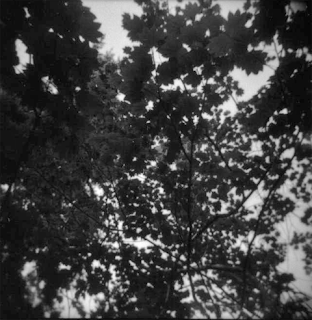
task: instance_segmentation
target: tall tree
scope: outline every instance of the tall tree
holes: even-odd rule
[[[311,195],[308,185],[311,181],[311,36],[311,3],[304,3],[303,10],[296,10],[290,1],[271,2],[267,1],[246,2],[243,12],[229,13],[227,20],[220,16],[220,6],[205,0],[186,4],[184,8],[178,7],[174,13],[169,12],[166,3],[154,1],[136,1],[142,5],[143,13],[141,17],[124,15],[123,23],[131,40],[137,43],[134,47],[125,49],[127,57],[123,62],[121,91],[125,94],[124,107],[133,123],[133,127],[141,128],[141,136],[151,141],[149,157],[141,160],[146,153],[146,148],[130,165],[128,170],[144,174],[143,182],[136,178],[126,183],[120,181],[120,192],[125,195],[121,207],[125,212],[125,225],[140,225],[139,236],[154,240],[164,253],[160,261],[152,259],[150,263],[158,266],[157,274],[169,272],[171,279],[158,282],[159,291],[156,308],[149,301],[145,281],[141,288],[146,294],[138,299],[144,302],[141,312],[146,308],[161,316],[176,315],[180,307],[173,301],[181,294],[190,294],[190,300],[184,304],[191,313],[197,309],[204,315],[221,317],[226,311],[234,315],[261,317],[308,316],[308,307],[294,301],[301,301],[290,284],[294,279],[293,274],[279,272],[278,265],[285,260],[285,244],[280,241],[276,226],[294,212],[300,202],[306,210],[301,218],[307,225],[311,215],[310,203]],[[230,74],[236,67],[250,74],[257,74],[268,66],[275,72],[256,95],[248,101],[236,101],[243,91]],[[294,242],[302,241],[305,254],[306,271],[310,275],[311,253],[310,233],[295,237]],[[222,105],[231,98],[236,106],[235,112],[225,111]],[[289,181],[294,186],[284,193],[282,187]],[[271,60],[278,60],[276,69],[270,66]],[[137,205],[129,194],[129,189],[135,194]]]
[[[75,223],[71,221],[70,230],[66,229],[63,215],[68,213],[71,201],[83,201],[88,172],[80,160],[82,143],[91,127],[90,121],[92,113],[104,107],[99,104],[90,106],[91,95],[89,85],[93,72],[99,68],[98,53],[93,47],[102,40],[102,34],[98,31],[100,24],[95,22],[95,16],[79,1],[47,1],[43,0],[27,1],[1,1],[1,61],[0,65],[1,79],[1,283],[1,317],[7,318],[42,317],[44,312],[53,307],[59,288],[66,287],[71,280],[72,275],[58,269],[61,261],[66,264],[66,259],[72,261],[79,252],[83,252],[88,234],[79,230],[80,237],[75,236],[74,242],[80,243],[81,249],[67,243],[70,233],[83,225],[82,219],[77,214]],[[18,66],[20,62],[16,50],[18,40],[26,46],[29,59],[23,71]],[[37,276],[23,280],[21,274],[26,262],[36,261]],[[36,289],[36,299],[30,295],[30,289]],[[56,191],[62,186],[63,194]],[[42,303],[35,307],[37,299]],[[68,196],[65,191],[71,191]]]

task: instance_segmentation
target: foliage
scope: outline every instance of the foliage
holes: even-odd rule
[[[85,189],[86,174],[81,163],[72,160],[73,156],[80,151],[81,142],[90,126],[90,120],[80,106],[76,91],[88,92],[88,87],[93,71],[98,69],[97,51],[91,45],[101,40],[102,35],[98,30],[100,24],[94,23],[95,17],[80,1],[6,1],[1,3],[1,90],[0,94],[1,104],[1,248],[2,255],[1,278],[1,317],[17,318],[22,317],[42,317],[46,307],[40,303],[34,310],[27,297],[27,289],[20,273],[27,261],[36,261],[38,268],[38,277],[49,283],[43,290],[43,301],[51,307],[55,294],[60,287],[66,287],[71,278],[63,273],[62,278],[58,271],[59,263],[64,257],[70,260],[76,255],[75,248],[72,252],[65,246],[68,234],[64,235],[64,225],[61,214],[69,212],[65,199],[53,190],[53,180],[57,186],[71,186],[72,197],[75,197],[75,187],[81,192]],[[19,62],[15,47],[17,39],[26,45],[29,61],[22,72],[16,72]],[[77,223],[72,223],[71,228],[77,228]],[[70,176],[70,171],[75,172],[75,176]]]
[[[229,13],[227,20],[221,16],[219,5],[207,0],[187,3],[171,13],[164,2],[139,0],[143,13],[141,17],[124,14],[123,25],[135,46],[125,49],[126,57],[118,64],[109,56],[99,58],[96,48],[101,35],[93,14],[78,1],[36,1],[3,2],[1,10],[1,39],[8,46],[1,46],[1,137],[1,214],[2,283],[1,296],[1,317],[41,317],[45,315],[59,316],[58,305],[70,291],[76,296],[71,302],[83,318],[89,312],[92,317],[170,317],[187,318],[193,316],[217,317],[294,318],[312,315],[305,298],[291,287],[294,275],[278,271],[286,256],[285,244],[280,241],[277,226],[299,207],[307,207],[300,221],[308,225],[311,217],[310,201],[311,135],[311,37],[301,32],[302,28],[310,29],[311,18],[310,1],[305,10],[293,10],[289,1],[247,1],[242,12]],[[269,67],[274,71],[266,84],[248,101],[242,101],[243,90],[232,75],[237,67],[249,74],[257,74]],[[311,247],[309,234],[294,234],[292,245],[304,248],[306,273],[311,272]],[[13,69],[18,63],[14,45],[18,38],[26,44],[30,60],[22,74]],[[35,261],[35,271],[24,280],[20,273],[26,262]],[[87,310],[81,299],[89,295],[98,302],[95,310]],[[233,101],[233,111],[227,111],[224,104]],[[124,95],[124,100],[117,99],[117,91]],[[30,294],[33,287],[39,302]],[[285,184],[294,186],[285,192]]]

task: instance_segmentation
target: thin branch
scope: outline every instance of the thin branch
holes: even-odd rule
[[[225,272],[237,273],[241,273],[243,272],[243,268],[241,267],[229,265],[215,264],[208,264],[208,265],[197,268],[190,266],[190,269],[195,272],[199,272],[211,270],[215,270]],[[182,268],[178,270],[178,271],[182,273],[187,273],[188,271],[188,269]]]
[[[148,242],[162,251],[166,253],[173,258],[174,258],[175,261],[178,261],[182,263],[186,263],[184,261],[179,258],[176,257],[171,251],[166,249],[159,245],[158,245],[153,241],[145,237],[143,237],[137,234],[136,231],[129,229],[128,231],[134,235],[136,237],[142,238],[144,240]],[[114,185],[111,186],[114,188],[114,191],[118,205],[119,208],[125,220],[125,223],[127,220],[127,216],[122,206],[121,201],[119,198],[118,193],[114,187]],[[113,183],[112,181],[111,183]]]
[[[122,204],[122,203],[118,195],[118,192],[114,184],[112,174],[108,168],[109,174],[110,172],[110,177],[109,177],[101,170],[99,166],[92,164],[96,170],[97,170],[101,173],[100,174],[107,178],[107,179],[111,184],[112,187],[121,213],[125,220],[126,223],[127,219],[127,215],[124,210]],[[178,258],[169,250],[168,250],[157,244],[153,241],[147,238],[137,234],[136,231],[129,229],[128,231],[134,235],[132,236],[138,237],[148,242],[163,252],[167,254],[177,262],[179,261],[182,265],[185,264],[185,260],[184,262],[180,257]]]
[[[179,144],[180,144],[181,148],[182,151],[187,160],[190,162],[190,159],[185,149],[179,132],[171,116],[166,109],[167,108],[163,108],[163,110],[166,114],[169,119],[174,130],[177,136]],[[157,88],[157,96],[154,96],[160,100],[158,101],[165,103],[163,99],[160,91],[160,87],[157,74],[156,72],[155,81]],[[154,49],[152,53],[152,58],[155,70],[156,70],[156,64],[154,56]]]
[[[38,174],[45,182],[49,184],[49,186],[61,195],[74,207],[80,212],[94,222],[99,226],[108,229],[108,227],[103,224],[88,213],[86,212],[77,205],[76,204],[76,203],[67,196],[64,191],[58,188],[47,179],[40,171],[35,168],[32,168],[32,170]]]
[[[185,83],[181,77],[180,75],[179,79],[182,83],[185,91],[186,92],[189,97],[190,95]]]
[[[36,113],[34,122],[32,127],[29,132],[27,139],[24,144],[22,149],[16,162],[15,165],[14,171],[10,183],[9,181],[9,186],[1,202],[1,211],[0,222],[4,223],[8,218],[8,214],[9,214],[8,208],[12,191],[13,186],[18,176],[23,160],[23,159],[28,151],[35,132],[38,127],[40,123],[40,115],[39,117]]]
[[[252,245],[255,240],[257,236],[258,229],[259,229],[262,218],[263,215],[269,203],[272,199],[273,194],[275,193],[278,186],[281,180],[286,173],[287,171],[290,167],[293,161],[296,156],[296,151],[295,149],[295,151],[292,157],[288,162],[287,165],[279,175],[277,179],[270,190],[268,196],[267,196],[264,204],[263,205],[258,217],[254,231],[254,233],[253,237],[248,246],[247,253],[245,258],[244,265],[243,269],[244,269],[243,277],[244,281],[243,287],[242,302],[242,306],[244,303],[246,287],[246,273],[249,257],[250,259]],[[297,149],[301,143],[303,139],[303,137],[299,143],[298,142]]]
[[[188,275],[191,287],[192,296],[195,303],[198,307],[200,311],[202,311],[207,318],[207,319],[211,319],[210,318],[206,310],[201,304],[198,300],[196,296],[194,285],[191,274],[192,273],[188,272]]]
[[[255,191],[257,191],[259,186],[265,179],[270,170],[274,167],[274,161],[272,161],[270,165],[265,171],[258,181],[254,186],[254,187],[248,194],[244,195],[242,200],[238,206],[227,214],[217,215],[215,215],[205,223],[202,227],[193,238],[193,240],[195,240],[201,236],[208,228],[218,220],[222,218],[222,219],[227,218],[234,215],[238,213],[240,209],[244,206],[248,199],[252,196]],[[282,154],[284,151],[289,149],[288,147],[286,148],[281,150],[275,158],[275,159],[279,159]],[[294,139],[297,139],[300,133],[299,129]]]
[[[217,144],[211,139],[208,133],[208,132],[207,128],[206,131],[205,135],[208,139],[208,140],[214,147],[217,151],[222,160],[225,164],[228,169],[228,170],[232,172],[232,170],[228,163],[228,162],[225,158],[221,150]]]
[[[226,214],[218,215],[213,216],[210,220],[208,220],[205,224],[197,233],[193,238],[194,241],[198,238],[214,223],[221,218],[227,218],[239,212],[239,211],[244,205],[247,201],[258,188],[260,184],[265,178],[268,173],[271,169],[273,165],[269,166],[262,176],[255,185],[254,189],[253,189],[246,195],[244,195],[242,200],[238,206],[230,212]]]
[[[80,212],[84,215],[91,219],[93,221],[99,226],[106,229],[108,231],[110,230],[119,232],[124,231],[117,228],[112,228],[107,226],[99,221],[83,210],[78,206],[61,190],[55,186],[42,175],[37,169],[33,168],[32,168],[40,177],[50,185],[52,189],[53,189],[60,194],[74,207]],[[128,231],[136,237],[138,237],[148,242],[154,246],[155,247],[167,254],[175,260],[181,262],[182,264],[186,263],[179,257],[178,259],[168,248],[168,250],[157,244],[153,241],[147,238],[137,234],[136,231],[129,229]],[[121,206],[120,207],[120,211],[121,209],[123,215],[126,216],[126,215]]]
[[[174,130],[178,139],[178,141],[180,145],[182,151],[185,157],[188,161],[189,162],[191,162],[191,160],[189,156],[186,151],[184,146],[179,132],[171,116],[167,111],[168,110],[164,110],[167,116],[168,116]],[[161,98],[162,97],[158,98],[161,99]]]
[[[188,235],[187,248],[187,267],[189,272],[189,270],[191,261],[192,249],[192,244],[193,226],[192,215],[191,217],[192,211],[192,190],[193,180],[192,182],[193,176],[193,151],[194,145],[192,139],[191,144],[191,150],[189,166],[188,188],[188,200],[187,213],[189,229]]]
[[[215,310],[216,316],[217,318],[221,318],[221,314],[219,305],[215,302],[213,297],[211,293],[210,292],[210,288],[212,291],[212,288],[208,280],[204,278],[201,272],[200,271],[200,275],[206,289],[206,291],[210,299]],[[198,269],[201,269],[200,263],[198,261],[197,263]],[[215,293],[214,291],[214,295],[216,295]]]
[[[240,305],[239,301],[235,298],[233,297],[228,293],[221,287],[219,286],[213,278],[209,278],[206,274],[203,274],[204,277],[215,283],[218,287],[223,293],[226,296],[232,300],[236,305]],[[243,308],[244,312],[250,317],[252,316],[258,318],[256,319],[261,319],[264,318],[260,315],[245,308]]]
[[[277,47],[276,43],[274,39],[274,37],[272,38],[273,42],[275,51],[277,59],[278,59],[279,64],[280,66],[280,57]]]
[[[179,237],[182,243],[184,243],[184,241],[181,228],[180,229],[179,221],[177,213],[177,207],[175,204],[174,209],[175,210],[170,210],[170,213],[174,218],[176,225]],[[180,202],[179,201],[177,198],[176,193],[174,193],[175,196],[174,203]]]

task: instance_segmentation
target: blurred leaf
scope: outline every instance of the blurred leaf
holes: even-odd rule
[[[213,54],[218,57],[221,57],[231,53],[232,50],[234,46],[234,42],[230,37],[223,33],[221,33],[221,34],[211,39],[210,42],[207,47],[209,51]]]

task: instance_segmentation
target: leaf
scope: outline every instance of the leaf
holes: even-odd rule
[[[198,102],[196,98],[195,97],[185,96],[181,96],[183,97],[179,98],[179,105],[181,108],[184,115],[189,116],[193,114],[191,113],[196,113],[196,112],[198,109]]]
[[[82,17],[79,22],[81,25],[81,33],[84,38],[89,40],[92,42],[96,43],[100,40],[99,39],[103,37],[103,34],[99,31],[98,30],[101,26],[101,24],[96,22],[91,21],[86,17]]]
[[[234,46],[234,44],[233,40],[223,33],[222,33],[219,35],[211,39],[210,42],[207,47],[209,51],[217,57],[221,57],[230,54]]]
[[[263,70],[264,62],[267,55],[266,53],[258,50],[253,50],[253,51],[245,53],[246,54],[241,55],[237,61],[237,66],[241,68],[246,71],[246,74],[249,75],[252,73],[257,74],[261,71]]]
[[[312,148],[311,144],[302,144],[298,147],[297,152],[297,156],[298,160],[302,160],[306,158],[311,158],[312,156]]]
[[[179,143],[175,140],[171,140],[169,144],[167,153],[165,158],[166,160],[169,164],[173,162],[178,154],[180,153],[180,147]]]
[[[231,12],[228,13],[228,18],[225,24],[225,29],[227,33],[231,38],[235,38],[235,39],[246,29],[245,25],[247,21],[247,17],[246,13],[241,13],[238,9],[234,14]]]
[[[222,16],[218,14],[219,15],[209,15],[203,22],[204,25],[206,30],[209,30],[210,36],[212,38],[213,38],[219,35],[221,26],[222,26],[224,22],[224,18],[222,18]],[[214,5],[217,6],[219,5]]]
[[[206,26],[200,22],[198,22],[193,26],[189,25],[181,27],[181,39],[182,41],[190,46],[194,43],[198,42],[201,46],[204,41],[205,36],[206,32]]]
[[[139,116],[143,114],[145,114],[146,111],[145,106],[146,108],[146,103],[143,101],[139,101],[141,102],[138,102],[131,104],[131,108],[130,109],[133,114],[137,116]]]
[[[200,289],[196,291],[196,293],[202,301],[207,301],[209,299],[209,295],[205,290],[201,289]]]
[[[185,83],[188,84],[192,85],[194,87],[198,86],[201,83],[202,77],[196,73],[196,72],[192,70],[193,71],[188,72],[187,76],[184,79]]]
[[[131,62],[127,62],[122,69],[122,74],[125,80],[132,80],[134,75],[138,80],[145,81],[149,79],[150,74],[153,69],[153,63],[151,55],[148,49],[144,47],[140,46],[141,47],[137,46],[131,50],[130,57],[135,62],[129,63]]]
[[[159,80],[165,85],[169,85],[167,84],[173,83],[174,80],[177,76],[177,68],[176,68],[169,62],[164,62],[158,66],[157,71],[159,78]]]
[[[287,283],[287,284],[293,281],[295,281],[295,279],[293,275],[294,274],[288,273],[282,273],[282,274],[278,276],[278,280],[282,283]]]
[[[140,40],[144,46],[150,47],[150,48],[159,46],[163,41],[163,40],[165,37],[165,33],[161,30],[160,30],[155,26],[151,27],[153,28],[147,28],[145,25],[142,32],[140,35]]]
[[[83,92],[82,90],[77,93],[76,98],[77,104],[79,108],[80,109],[87,115],[92,115],[92,116],[102,111],[103,111],[104,106],[102,102],[99,97],[94,94],[84,91]]]
[[[304,213],[304,216],[300,219],[302,223],[307,224],[305,225],[309,225],[311,224],[311,220],[310,222],[312,215],[312,208],[310,207],[311,208],[307,208]]]
[[[196,15],[201,13],[201,9],[199,5],[196,3],[187,3],[184,9],[184,14],[187,19],[195,20]]]
[[[122,25],[124,29],[128,30],[128,34],[129,38],[133,41],[139,41],[140,39],[140,35],[142,32],[144,27],[144,23],[142,19],[135,15],[134,15],[132,19],[128,13],[124,13],[122,18]]]
[[[183,16],[181,15],[175,15],[169,17],[167,23],[167,34],[169,34],[173,36],[179,36],[181,32],[181,28],[183,28],[185,24],[185,20]]]
[[[182,44],[180,40],[175,37],[171,36],[173,35],[168,35],[166,39],[164,44],[161,45],[158,49],[158,50],[163,56],[168,58],[177,56],[179,51],[182,47]]]

